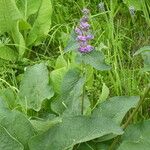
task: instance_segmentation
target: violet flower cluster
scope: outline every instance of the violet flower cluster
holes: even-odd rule
[[[78,49],[79,51],[79,52],[83,53],[87,53],[92,51],[93,49],[94,51],[94,47],[88,43],[90,43],[90,39],[91,41],[94,37],[91,33],[90,35],[90,30],[89,17],[89,13],[90,13],[88,9],[85,8],[82,10],[83,16],[80,20],[80,24],[75,28],[75,31],[77,35],[77,41],[79,45]]]

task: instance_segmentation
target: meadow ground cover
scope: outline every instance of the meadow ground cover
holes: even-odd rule
[[[150,71],[150,0],[144,0],[62,0],[0,0],[0,149],[7,150],[149,150],[150,144]]]

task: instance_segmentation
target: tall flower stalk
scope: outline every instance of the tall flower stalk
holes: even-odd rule
[[[78,46],[78,51],[83,54],[83,53],[86,54],[84,53],[89,53],[94,50],[94,47],[90,44],[91,40],[95,37],[91,34],[90,30],[89,17],[90,11],[86,8],[85,7],[82,11],[83,15],[81,19],[80,18],[80,22],[75,29],[75,32],[77,36],[76,39],[78,43],[79,47]],[[83,90],[81,100],[81,114],[84,114],[84,106],[85,92],[86,88],[85,90],[85,83],[83,86]],[[82,64],[82,73],[83,77],[86,77],[86,66],[83,61]]]
[[[77,38],[76,39],[79,45],[78,50],[79,52],[83,53],[87,53],[92,51],[93,49],[94,51],[94,48],[91,44],[90,46],[90,42],[94,37],[90,32],[89,16],[90,12],[88,9],[84,8],[82,11],[83,15],[81,19],[80,18],[80,22],[79,24],[75,29],[75,33],[77,34]]]

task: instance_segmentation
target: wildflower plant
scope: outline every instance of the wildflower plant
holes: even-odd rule
[[[63,55],[62,53],[57,59],[54,66],[48,69],[52,65],[49,65],[47,60],[46,63],[40,61],[40,63],[28,66],[24,71],[19,81],[16,87],[12,86],[0,77],[0,79],[8,88],[0,89],[0,149],[7,150],[71,150],[75,149],[79,150],[88,149],[95,149],[107,148],[110,150],[115,149],[119,150],[134,149],[139,150],[144,149],[148,150],[149,146],[150,128],[150,119],[139,124],[135,124],[125,130],[146,98],[150,95],[150,85],[144,90],[142,96],[119,96],[109,97],[109,89],[105,84],[102,88],[102,91],[98,99],[89,97],[88,88],[88,81],[95,80],[94,75],[96,76],[95,71],[101,73],[100,71],[109,70],[111,66],[105,64],[103,51],[94,42],[94,37],[92,34],[90,22],[90,12],[86,7],[82,11],[83,15],[74,31],[74,34],[71,45],[77,45],[71,49],[70,49]],[[149,72],[150,70],[150,47],[147,46],[140,49],[134,54],[137,55],[141,53],[144,60],[144,71]],[[100,94],[98,89],[94,88],[96,93]],[[126,115],[132,107],[135,109]],[[119,139],[121,135],[124,135],[121,140]],[[4,44],[3,39],[0,44]]]

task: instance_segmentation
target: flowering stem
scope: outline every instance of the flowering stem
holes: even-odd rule
[[[85,92],[85,84],[84,82],[83,89],[81,100],[81,113],[83,116],[84,112],[84,106]],[[82,71],[83,75],[82,73],[83,77],[86,75],[86,67],[84,63],[82,61],[82,69],[83,73]]]
[[[84,112],[84,105],[85,93],[85,85],[84,83],[83,88],[82,98],[81,109],[81,113],[83,116]]]

